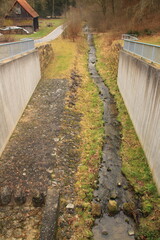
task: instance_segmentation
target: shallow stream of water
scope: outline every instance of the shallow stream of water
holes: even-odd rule
[[[102,213],[100,217],[96,219],[95,224],[93,228],[94,240],[118,240],[122,239],[127,240],[135,239],[134,234],[135,223],[132,218],[125,215],[123,209],[123,203],[134,202],[133,196],[131,191],[129,191],[129,187],[127,182],[121,171],[121,160],[119,154],[120,145],[121,141],[120,132],[120,127],[118,122],[116,118],[117,114],[116,106],[113,97],[109,92],[108,87],[104,84],[103,80],[96,69],[96,50],[94,44],[93,35],[89,33],[88,36],[88,43],[90,48],[89,55],[89,71],[95,83],[99,89],[100,96],[104,104],[104,117],[105,137],[103,149],[103,155],[99,173],[99,182],[97,190],[95,190],[94,195],[94,203],[101,205],[102,209]],[[108,203],[110,200],[116,202],[118,210],[116,214],[112,214],[108,210]]]

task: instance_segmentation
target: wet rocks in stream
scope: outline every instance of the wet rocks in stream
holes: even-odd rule
[[[94,193],[95,198],[94,201],[94,205],[98,204],[101,205],[101,210],[102,214],[95,215],[97,218],[95,222],[95,226],[93,228],[94,239],[102,240],[106,239],[111,240],[116,240],[123,239],[127,240],[134,239],[134,234],[129,234],[134,229],[135,225],[133,218],[133,214],[131,214],[132,209],[126,203],[130,202],[134,202],[132,192],[127,189],[124,189],[124,187],[129,185],[121,172],[121,160],[119,155],[120,145],[120,125],[116,118],[117,112],[114,100],[107,87],[104,83],[102,79],[96,69],[95,62],[96,64],[96,52],[95,48],[92,34],[88,34],[88,43],[90,48],[89,55],[89,63],[88,65],[89,71],[95,83],[99,87],[100,96],[104,104],[104,120],[105,136],[103,150],[102,163],[100,167],[99,176],[99,183],[97,188]],[[128,216],[128,221],[126,221],[126,211]]]

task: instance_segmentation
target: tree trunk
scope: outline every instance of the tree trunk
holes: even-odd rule
[[[115,7],[114,0],[111,0],[112,8],[112,12],[114,16],[115,14]]]
[[[55,16],[54,12],[55,0],[52,0],[52,18],[56,17]]]

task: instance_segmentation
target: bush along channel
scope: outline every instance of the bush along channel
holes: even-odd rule
[[[88,43],[90,48],[89,53],[89,71],[97,86],[99,88],[100,96],[104,104],[104,121],[105,135],[103,149],[102,162],[100,167],[99,176],[99,182],[97,188],[94,192],[94,199],[92,205],[92,214],[97,218],[94,225],[93,230],[94,239],[110,239],[115,240],[124,239],[126,240],[135,239],[135,226],[138,221],[138,217],[139,213],[137,209],[138,202],[134,198],[132,191],[132,189],[123,175],[121,171],[121,159],[119,155],[120,146],[121,142],[120,130],[121,126],[117,120],[117,112],[116,107],[113,96],[109,92],[109,91],[96,69],[96,52],[95,48],[92,34],[88,34]]]

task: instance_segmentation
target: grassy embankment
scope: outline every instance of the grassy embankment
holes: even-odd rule
[[[98,59],[97,68],[110,90],[110,92],[114,95],[119,113],[118,119],[121,123],[122,127],[122,138],[121,153],[122,161],[123,165],[122,170],[133,187],[137,196],[140,197],[142,204],[141,208],[142,214],[140,221],[139,229],[137,235],[137,239],[158,240],[160,235],[160,200],[154,183],[152,177],[145,155],[142,149],[138,139],[131,121],[128,114],[121,96],[118,89],[117,82],[118,58],[118,51],[116,43],[119,42],[115,41],[110,45],[112,37],[108,32],[108,34],[98,35],[95,39],[96,46],[97,50],[97,55]]]
[[[76,181],[75,187],[76,195],[75,202],[76,210],[75,217],[74,215],[72,225],[71,227],[73,231],[73,235],[71,239],[78,240],[83,240],[87,239],[92,236],[91,227],[94,220],[91,213],[91,203],[93,196],[93,191],[95,187],[99,168],[99,164],[101,160],[102,149],[104,129],[103,128],[103,122],[102,118],[103,112],[103,105],[100,99],[98,90],[89,75],[87,68],[87,62],[88,54],[87,56],[88,47],[86,41],[84,37],[80,37],[76,42],[72,42],[69,40],[56,39],[52,44],[54,52],[54,58],[49,65],[46,70],[44,74],[44,78],[69,78],[72,70],[76,71],[81,77],[81,83],[77,93],[77,99],[75,107],[75,111],[82,114],[81,122],[80,124],[81,126],[79,151],[81,152],[81,157],[77,172],[75,177]]]
[[[159,33],[154,34],[156,35],[144,36],[140,36],[138,41],[142,42],[156,45],[160,45],[160,38]]]

